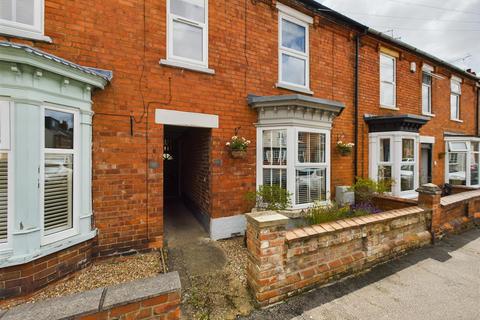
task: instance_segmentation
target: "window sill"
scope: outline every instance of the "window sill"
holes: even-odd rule
[[[435,114],[429,113],[422,113],[422,115],[430,117],[435,117]]]
[[[400,109],[396,107],[388,106],[380,105],[381,110],[382,109],[385,109],[399,111]]]
[[[309,89],[305,87],[301,87],[289,84],[283,83],[277,83],[275,87],[280,88],[298,92],[304,93],[312,95],[315,93]]]
[[[452,121],[460,123],[463,123],[463,120],[457,119],[449,119]]]
[[[42,34],[30,31],[22,30],[15,28],[7,26],[0,26],[0,34],[1,36],[18,38],[37,41],[40,41],[48,43],[53,43],[52,39],[49,37]]]
[[[201,66],[197,65],[190,64],[183,62],[176,61],[164,59],[161,59],[159,63],[160,65],[177,68],[184,69],[197,72],[214,75],[215,74],[215,70]]]

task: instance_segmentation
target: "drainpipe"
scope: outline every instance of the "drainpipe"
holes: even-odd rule
[[[360,39],[361,35],[357,34],[355,37],[355,51],[354,74],[354,177],[355,181],[358,174],[358,130],[359,122],[358,124],[359,107],[358,103],[359,97],[359,59]]]

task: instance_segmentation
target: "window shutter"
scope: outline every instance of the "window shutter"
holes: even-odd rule
[[[69,154],[45,154],[45,175],[44,198],[44,229],[46,234],[61,231],[72,227],[72,203],[73,173],[73,155]]]
[[[0,244],[7,241],[7,229],[8,223],[7,225],[8,215],[8,156],[6,153],[0,154]]]

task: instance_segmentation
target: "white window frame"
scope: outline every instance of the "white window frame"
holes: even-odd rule
[[[378,167],[380,164],[380,139],[390,139],[390,152],[392,171],[392,177],[393,183],[391,193],[392,195],[404,198],[413,198],[417,196],[417,192],[415,191],[419,185],[419,159],[420,137],[418,133],[398,131],[392,132],[377,132],[369,134],[369,175],[371,179],[378,181]],[[414,139],[414,188],[411,190],[401,191],[401,165],[412,164],[402,160],[402,143],[403,139]]]
[[[290,90],[311,94],[313,93],[310,89],[310,72],[309,27],[313,22],[313,18],[280,3],[277,3],[277,9],[279,10],[278,19],[278,80],[277,87],[284,88]],[[305,61],[305,85],[301,85],[285,81],[282,78],[282,55],[285,54]],[[285,20],[305,28],[305,52],[301,52],[290,48],[282,47],[282,34],[283,20]]]
[[[171,13],[171,0],[167,0],[167,61],[161,61],[162,64],[171,65],[180,67],[185,66],[186,68],[190,67],[195,70],[199,67],[203,69],[197,71],[204,71],[210,73],[214,70],[202,70],[204,69],[208,69],[208,34],[209,36],[208,27],[209,23],[208,16],[208,0],[205,0],[205,19],[204,23],[199,22],[183,17]],[[178,56],[174,55],[173,48],[173,24],[175,21],[197,27],[202,29],[203,47],[203,53],[202,51],[203,60],[201,61]]]
[[[40,128],[41,148],[39,174],[40,214],[41,246],[59,241],[79,234],[80,204],[80,167],[81,160],[79,159],[80,155],[80,116],[79,111],[75,109],[50,105],[45,105],[41,107],[41,124]],[[73,200],[72,211],[72,228],[49,234],[45,234],[44,225],[44,198],[45,176],[45,153],[62,154],[73,154],[73,187],[72,196]],[[71,152],[60,149],[45,148],[45,109],[74,114],[74,136],[73,149]]]
[[[6,242],[0,244],[0,251],[10,250],[12,246],[12,235],[13,225],[14,203],[14,160],[13,145],[11,142],[13,138],[12,108],[13,102],[6,100],[0,100],[0,111],[2,120],[0,124],[0,136],[1,140],[0,145],[0,152],[7,154],[8,167],[7,196],[7,238]]]
[[[424,70],[423,72],[422,70],[422,114],[425,115],[429,116],[433,115],[432,110],[432,89],[433,77],[430,72]],[[428,92],[428,104],[426,107],[424,104],[424,99],[423,95],[424,93],[423,88],[427,88]],[[430,77],[431,81],[430,85],[424,83],[423,80],[424,75],[426,75]]]
[[[0,19],[0,34],[4,35],[44,41],[51,42],[50,38],[44,35],[44,0],[34,0],[34,24],[32,25],[25,24],[14,21],[4,19]]]
[[[462,79],[454,76],[452,76],[450,84],[451,93],[450,94],[450,119],[454,121],[461,121],[460,117],[461,107],[461,91]],[[458,97],[455,101],[458,103],[454,106],[452,103],[452,96]],[[452,86],[453,84],[458,85],[459,89],[458,91],[453,90]],[[455,108],[458,117],[454,117],[453,110],[453,108]]]
[[[296,126],[266,126],[264,127],[257,127],[257,188],[263,184],[263,168],[272,167],[263,165],[263,131],[268,130],[287,130],[287,156],[286,154],[287,163],[286,167],[287,173],[287,190],[291,195],[292,204],[291,209],[304,209],[312,206],[313,203],[296,204],[296,168],[326,168],[326,201],[322,202],[326,204],[330,202],[331,165],[331,131],[326,129],[320,129],[308,127]],[[300,163],[298,160],[298,132],[308,132],[325,134],[325,163]],[[274,168],[284,168],[279,166],[274,166]]]
[[[465,186],[470,187],[480,187],[480,176],[479,179],[479,184],[475,185],[471,185],[471,159],[472,153],[480,153],[473,150],[472,145],[471,147],[472,142],[476,142],[480,143],[480,138],[466,137],[449,137],[445,139],[445,152],[445,175],[444,179],[445,183],[450,183],[449,170],[449,165],[450,153],[466,153],[466,168],[465,177],[466,181]],[[466,149],[456,149],[450,150],[450,142],[466,142]]]
[[[379,81],[380,79],[379,97],[380,105],[382,108],[398,110],[396,102],[397,102],[396,95],[397,91],[396,84],[396,79],[397,75],[396,66],[397,64],[396,57],[387,54],[383,52],[380,52],[379,59]],[[386,58],[391,59],[393,62],[393,82],[387,81],[382,80],[381,73],[382,75],[382,69],[381,58],[382,56]],[[382,91],[382,83],[385,83],[393,85],[393,105],[384,104],[381,100],[382,94],[381,89]]]
[[[377,160],[378,162],[375,170],[376,170],[377,179],[378,179],[378,175],[379,167],[382,166],[390,166],[391,170],[391,177],[389,178],[393,179],[394,172],[393,155],[393,146],[392,137],[379,137],[378,140]],[[389,161],[382,161],[381,158],[381,140],[388,140],[389,142],[389,149],[390,147],[389,154]]]
[[[288,173],[289,156],[288,135],[288,129],[285,127],[273,127],[269,128],[263,128],[263,129],[260,133],[259,139],[258,139],[261,145],[261,147],[259,150],[261,155],[259,159],[262,174],[261,175],[260,185],[263,185],[263,169],[276,169],[285,170],[286,172],[287,187],[288,189],[288,178],[289,180]],[[285,159],[287,164],[285,165],[265,165],[263,162],[263,132],[266,131],[272,131],[270,130],[274,130],[278,131],[282,130],[286,131],[286,150]]]

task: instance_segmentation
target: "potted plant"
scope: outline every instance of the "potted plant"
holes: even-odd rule
[[[234,135],[229,142],[226,143],[226,146],[229,148],[232,158],[238,159],[242,159],[246,157],[246,152],[248,147],[251,142],[252,141],[248,140],[244,137],[240,137],[236,135]]]
[[[339,153],[343,156],[345,156],[351,153],[354,146],[354,144],[352,143],[345,143],[341,141],[338,141],[336,147]]]

